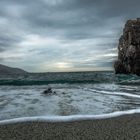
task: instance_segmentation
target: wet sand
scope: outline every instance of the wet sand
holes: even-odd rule
[[[128,115],[117,117],[105,119],[90,120],[70,122],[26,122],[10,124],[0,125],[0,140],[140,140],[140,114],[135,114],[131,115]]]

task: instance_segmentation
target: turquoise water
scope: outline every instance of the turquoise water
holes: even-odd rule
[[[27,74],[22,76],[16,75],[3,76],[1,77],[0,75],[0,85],[22,85],[20,86],[27,85],[40,85],[55,84],[63,84],[67,83],[71,84],[82,83],[103,83],[108,83],[123,84],[140,85],[140,77],[136,75],[123,75],[125,74],[119,75],[115,75],[114,72],[69,72],[65,73],[45,73],[31,74]]]

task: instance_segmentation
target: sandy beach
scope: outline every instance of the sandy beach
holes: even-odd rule
[[[134,114],[132,115],[128,115],[117,117],[105,119],[90,120],[70,122],[27,122],[8,124],[4,124],[0,125],[0,140],[140,140],[140,114]]]

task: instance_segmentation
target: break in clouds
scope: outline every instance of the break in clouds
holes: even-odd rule
[[[38,72],[53,71],[67,71],[108,70],[112,69],[112,65],[114,61],[117,56],[117,43],[122,31],[122,29],[127,19],[133,19],[139,17],[140,1],[138,0],[78,0],[0,0],[0,63],[3,64],[15,67],[19,67],[24,69],[28,71]]]

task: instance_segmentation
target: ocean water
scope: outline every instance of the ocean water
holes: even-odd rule
[[[136,112],[140,110],[140,77],[133,75],[116,75],[112,72],[74,72],[72,73],[56,73],[36,74],[32,74],[21,76],[1,77],[0,80],[0,121],[17,118],[30,117],[47,117],[82,116],[88,116],[86,115],[94,116],[98,116],[105,115],[117,112],[127,112],[125,111],[132,112]],[[43,94],[43,91],[47,89],[50,86],[55,93],[49,94]]]

